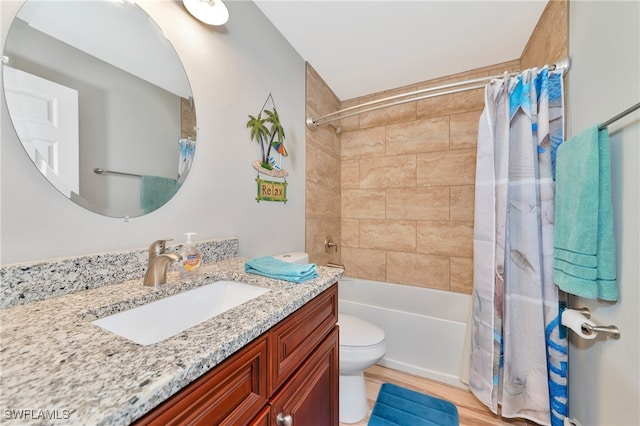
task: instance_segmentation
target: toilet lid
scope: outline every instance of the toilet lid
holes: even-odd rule
[[[351,346],[358,347],[375,345],[383,341],[385,336],[384,331],[378,327],[366,321],[359,318],[344,314],[339,314],[338,324],[340,327],[340,346]]]

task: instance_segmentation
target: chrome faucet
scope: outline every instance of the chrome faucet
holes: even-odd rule
[[[144,286],[155,286],[166,283],[166,275],[169,265],[182,260],[182,256],[175,253],[160,253],[162,254],[155,255],[149,264],[143,280]]]

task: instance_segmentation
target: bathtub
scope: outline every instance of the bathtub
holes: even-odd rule
[[[339,295],[339,312],[359,317],[384,329],[387,346],[387,355],[377,364],[467,389],[466,385],[459,380],[460,364],[471,299],[469,295],[397,284],[345,277],[338,283]]]

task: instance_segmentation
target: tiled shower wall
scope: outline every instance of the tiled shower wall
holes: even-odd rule
[[[324,266],[329,262],[340,263],[340,250],[331,250],[328,254],[325,250],[324,243],[327,236],[331,236],[334,242],[340,246],[340,137],[332,126],[320,126],[314,131],[309,129],[305,130],[306,146],[306,250],[310,256],[310,261]],[[340,109],[340,101],[328,86],[311,66],[307,63],[306,80],[306,116],[314,118]]]
[[[417,101],[358,115],[342,121],[341,213],[342,259],[349,276],[467,293],[471,291],[473,267],[473,217],[476,145],[478,122],[484,103],[484,89],[469,91]],[[455,81],[498,74],[506,70],[519,70],[519,59],[509,62],[342,103],[343,108],[375,99]]]
[[[342,120],[342,134],[338,137],[331,126],[321,126],[317,132],[307,131],[307,248],[313,261],[323,264],[329,261],[344,263],[348,276],[468,293],[472,292],[473,268],[472,251],[476,137],[479,117],[483,108],[483,88],[465,92],[412,102],[359,115]],[[369,96],[340,102],[312,68],[307,66],[307,115],[314,117],[374,99],[447,83],[550,63],[567,55],[567,2],[553,1],[548,4],[521,57],[511,61]],[[338,253],[325,254],[323,245],[326,232],[331,232],[341,248]]]

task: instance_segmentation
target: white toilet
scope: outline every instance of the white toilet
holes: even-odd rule
[[[386,353],[385,335],[382,329],[362,319],[346,314],[339,314],[338,322],[340,347],[339,352],[339,422],[344,423],[357,423],[365,417],[369,409],[367,398],[363,371],[377,363]],[[296,264],[304,264],[309,262],[308,253],[292,252],[273,256],[280,260]]]
[[[340,313],[338,323],[340,327],[339,374],[339,389],[340,394],[339,419],[341,423],[357,423],[365,417],[369,408],[366,394],[365,381],[363,371],[377,363],[386,353],[385,335],[382,329],[362,319],[349,315]]]

